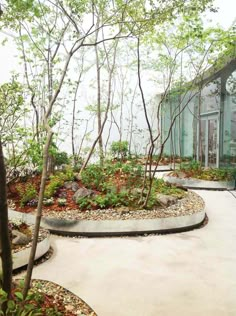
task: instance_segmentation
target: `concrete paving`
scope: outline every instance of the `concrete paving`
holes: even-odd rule
[[[69,238],[54,236],[52,238],[54,253],[50,260],[34,268],[33,277],[51,280],[67,288],[81,297],[101,316],[225,316],[236,316],[236,200],[229,191],[197,191],[205,200],[209,223],[203,228],[188,232],[168,235],[120,238]]]

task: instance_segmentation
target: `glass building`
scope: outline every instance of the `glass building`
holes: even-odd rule
[[[204,167],[236,167],[236,57],[228,61],[221,69],[216,72],[208,71],[205,76],[198,91],[188,91],[185,95],[176,93],[169,96],[162,108],[162,143],[166,140],[169,132],[169,137],[165,145],[164,154],[172,156],[190,157],[201,162]],[[172,129],[170,129],[171,123],[173,123]]]

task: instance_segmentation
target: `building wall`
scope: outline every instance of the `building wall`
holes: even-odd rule
[[[162,140],[166,137],[176,113],[184,108],[183,112],[176,119],[165,147],[164,152],[167,155],[172,155],[184,157],[189,157],[200,160],[204,166],[207,160],[207,166],[228,167],[236,167],[236,59],[227,65],[215,76],[198,92],[189,92],[183,99],[175,93],[170,96],[163,107],[162,116]]]

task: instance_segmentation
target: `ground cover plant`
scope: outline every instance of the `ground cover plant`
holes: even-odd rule
[[[74,311],[70,311],[66,309],[66,306],[61,298],[58,299],[55,295],[47,294],[43,291],[42,287],[44,286],[44,283],[40,281],[34,282],[27,295],[25,299],[24,299],[22,294],[24,285],[24,280],[19,280],[14,283],[11,294],[11,298],[7,298],[7,293],[0,289],[0,315],[9,316],[72,316],[79,315]],[[2,307],[4,303],[8,305],[5,312],[2,311]],[[96,315],[94,313],[90,315]]]
[[[235,179],[236,177],[236,169],[216,168],[206,168],[202,167],[200,162],[194,161],[190,161],[192,162],[185,163],[181,163],[179,169],[174,171],[170,173],[172,176],[183,176],[187,178],[195,178],[203,180],[216,181],[230,181]]]

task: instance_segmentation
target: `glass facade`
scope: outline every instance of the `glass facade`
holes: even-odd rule
[[[200,161],[204,167],[236,167],[236,59],[234,59],[216,74],[212,75],[207,84],[199,91],[188,92],[183,99],[177,94],[169,96],[162,110],[162,143],[167,137],[170,134],[165,146],[164,153],[171,156],[190,157]],[[174,119],[173,129],[169,129]],[[176,116],[180,112],[182,114]]]

